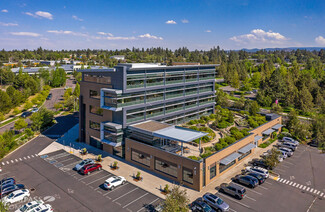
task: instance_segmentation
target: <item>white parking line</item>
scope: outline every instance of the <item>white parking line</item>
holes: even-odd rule
[[[12,161],[11,159],[11,163],[14,163],[13,159]]]
[[[252,198],[247,195],[246,194],[246,198],[250,199],[251,200],[256,201],[256,200]]]
[[[121,196],[120,196],[117,198],[111,201],[114,202],[119,199],[128,194],[138,189],[138,187],[136,187],[136,188],[126,193]]]
[[[278,181],[281,182],[284,180],[282,178],[278,178]]]
[[[296,185],[296,189],[297,188],[301,185],[297,183]]]
[[[277,168],[276,170],[278,171],[285,172],[285,170],[279,169]]]
[[[147,205],[151,205],[159,199],[160,198],[158,198],[154,200]],[[145,209],[145,207],[141,207],[143,208],[140,208],[137,212],[141,211],[141,210]]]
[[[290,181],[288,181],[284,184],[286,184],[290,183]]]
[[[300,185],[299,188],[300,189],[304,186],[302,185]]]
[[[26,159],[26,157],[22,157],[24,158],[25,161]]]
[[[31,157],[27,156],[28,159],[31,159],[29,158]]]
[[[31,155],[32,158],[34,158],[34,155]]]
[[[6,160],[7,164],[9,164],[8,160],[7,162]]]
[[[18,159],[15,159],[16,162],[18,162]]]
[[[321,198],[324,194],[325,193],[321,193],[320,197],[321,195]]]
[[[315,188],[314,192],[316,195],[317,190]]]
[[[252,189],[245,189],[251,191],[254,193],[258,193],[256,194],[262,195],[262,193],[257,192]],[[241,186],[240,184],[236,183],[233,182],[233,183],[238,185]]]
[[[282,183],[284,183],[288,180],[283,180]]]
[[[266,184],[272,185],[272,183],[265,181]]]
[[[136,201],[149,194],[150,193],[145,193],[145,194],[132,201],[126,205],[123,206],[123,208],[125,208]]]
[[[112,174],[109,174],[109,175],[99,178],[93,181],[86,184],[87,185],[89,185],[104,178],[106,178]]]
[[[79,174],[76,170],[76,173],[72,174],[71,175],[71,176],[75,176],[75,175]]]
[[[287,163],[291,165],[295,165],[292,163],[287,161],[283,161],[283,163]]]
[[[74,159],[75,158],[71,158],[61,161],[58,162],[61,163]]]
[[[310,192],[312,193],[314,190],[315,189],[311,189]]]
[[[317,195],[319,195],[320,191],[319,192],[318,190]]]
[[[38,154],[35,154],[36,157],[38,157]]]
[[[290,167],[282,164],[280,165],[286,168],[290,168]]]
[[[23,161],[21,160],[23,159],[19,158],[20,161]]]
[[[74,164],[75,165],[80,163],[82,161],[78,161],[76,162],[75,162],[68,164],[64,166],[61,167],[66,167]]]
[[[309,186],[306,191],[309,191],[310,190]]]
[[[294,182],[290,182],[289,185],[292,185],[293,183]]]
[[[124,186],[129,184],[130,183],[125,183],[125,184],[118,187],[113,190],[111,190],[102,196],[106,196],[106,195],[111,193],[119,189]]]
[[[269,189],[263,186],[259,185],[258,187],[262,188],[266,190],[267,190]]]
[[[97,173],[90,174],[86,176],[79,179],[78,181],[83,180],[89,177],[91,177],[103,171],[104,170],[100,170],[96,172]]]
[[[2,161],[2,165],[5,165],[4,161],[3,163]]]
[[[295,186],[297,184],[295,183],[291,186]]]
[[[222,194],[224,193],[217,192],[218,194],[230,200],[243,206],[247,208],[249,208],[251,207],[238,201],[232,198],[228,197],[229,196]]]
[[[306,188],[306,186],[304,186],[303,189],[304,191]]]

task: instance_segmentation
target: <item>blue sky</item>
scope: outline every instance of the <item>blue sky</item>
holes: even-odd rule
[[[232,0],[113,0],[94,0],[90,1],[58,0],[53,1],[47,0],[0,0],[0,48],[11,49],[34,49],[40,46],[49,49],[80,49],[84,48],[99,49],[117,49],[137,47],[167,47],[173,49],[185,46],[192,50],[197,49],[206,50],[218,45],[224,49],[283,47],[298,47],[325,46],[325,0],[319,0]]]

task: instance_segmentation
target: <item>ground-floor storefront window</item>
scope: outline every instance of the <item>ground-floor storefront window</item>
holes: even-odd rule
[[[219,167],[219,173],[221,173],[229,168],[233,165],[235,164],[236,160],[233,161],[226,165],[220,164]]]
[[[177,165],[172,163],[159,158],[155,158],[155,170],[159,171],[166,174],[174,177],[177,178]]]

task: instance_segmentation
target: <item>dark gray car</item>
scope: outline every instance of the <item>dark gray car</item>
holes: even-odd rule
[[[211,207],[217,211],[229,211],[229,205],[226,203],[219,197],[215,195],[210,193],[207,193],[203,195],[203,197],[204,201]]]
[[[234,181],[234,182],[242,184],[247,186],[251,188],[255,188],[258,184],[258,180],[255,178],[251,176],[245,175],[238,175],[238,177],[237,175],[233,181]]]
[[[234,197],[238,199],[243,199],[246,195],[246,189],[244,187],[234,184],[222,184],[219,189],[219,192],[225,193]]]

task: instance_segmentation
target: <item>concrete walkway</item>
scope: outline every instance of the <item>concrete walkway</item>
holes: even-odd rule
[[[53,143],[41,151],[38,155],[42,155],[62,149],[83,159],[88,158],[97,158],[98,155],[101,154],[103,159],[102,163],[103,169],[104,169],[116,175],[123,176],[131,183],[142,188],[147,191],[152,193],[164,199],[165,197],[160,191],[167,183],[171,187],[174,183],[163,177],[133,164],[131,164],[117,157],[110,155],[103,151],[83,143],[73,142],[67,142],[63,143],[53,142]],[[258,157],[265,151],[272,148],[272,146],[276,144],[276,142],[264,149],[260,148],[256,148],[254,154],[242,160],[244,161],[228,171],[204,188],[199,192],[189,188],[183,187],[181,189],[186,189],[188,197],[192,201],[201,196],[207,192],[216,193],[215,187],[216,187],[223,183],[227,183],[231,181],[231,178],[238,174],[240,174],[242,169],[244,168],[248,161]],[[143,179],[143,180],[139,182],[135,182],[133,178],[139,170]],[[115,162],[113,161],[118,161],[118,165],[119,169],[112,171],[109,167]],[[78,152],[83,148],[87,148],[89,155],[83,156]]]

